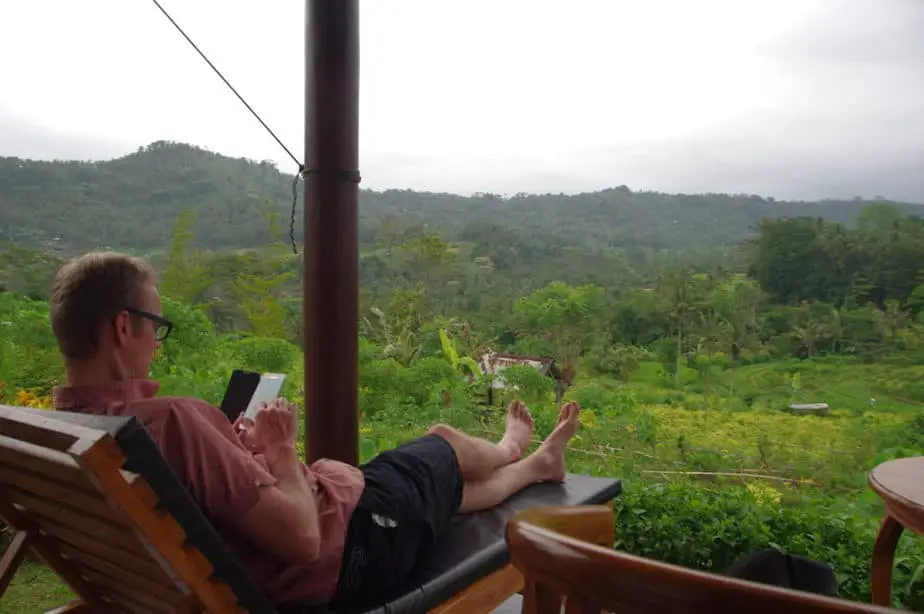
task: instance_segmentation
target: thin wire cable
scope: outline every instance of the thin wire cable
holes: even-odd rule
[[[298,254],[297,244],[295,238],[295,224],[297,201],[297,185],[304,172],[304,165],[299,160],[233,86],[177,23],[157,0],[151,0],[156,6],[201,57],[262,126],[267,132],[296,164],[298,168],[292,183],[292,206],[290,220],[290,242],[294,254]]]
[[[164,15],[211,68],[249,111],[296,164],[299,168],[300,173],[303,169],[303,165],[298,159],[238,92],[210,60],[176,22],[157,0],[151,0]]]

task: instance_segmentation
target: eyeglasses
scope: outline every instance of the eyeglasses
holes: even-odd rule
[[[162,317],[149,312],[126,306],[125,311],[137,316],[145,318],[151,321],[155,324],[155,340],[162,341],[168,337],[174,326],[172,322]]]

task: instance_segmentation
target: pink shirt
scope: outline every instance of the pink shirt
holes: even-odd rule
[[[239,531],[236,522],[257,503],[261,488],[273,486],[277,482],[263,463],[246,450],[223,413],[215,407],[199,399],[180,397],[154,397],[160,385],[150,380],[134,380],[89,387],[56,387],[52,393],[56,410],[116,416],[135,416],[144,426],[171,468],[250,575],[273,602],[280,603],[311,603],[328,601],[336,591],[348,523],[364,487],[363,475],[357,468],[335,461],[323,459],[302,468],[318,501],[322,543],[319,561],[311,565],[294,565],[278,559],[247,540]]]

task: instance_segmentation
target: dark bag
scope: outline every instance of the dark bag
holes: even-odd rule
[[[739,561],[725,571],[724,575],[755,582],[833,597],[837,595],[838,583],[833,569],[826,564],[799,556],[783,553],[773,549],[766,549],[750,555]]]

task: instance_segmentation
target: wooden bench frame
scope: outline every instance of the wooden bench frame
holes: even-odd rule
[[[164,607],[163,594],[172,595],[177,612],[244,612],[231,588],[215,576],[213,566],[199,550],[187,542],[185,531],[170,514],[159,508],[156,494],[141,476],[125,470],[126,456],[111,434],[12,407],[0,406],[0,518],[17,532],[0,561],[0,598],[29,549],[48,564],[79,596],[79,600],[51,612],[107,612],[113,606],[144,608]],[[477,581],[430,611],[436,614],[462,614],[490,612],[513,595],[523,591],[525,583],[523,575],[513,564],[509,564]],[[614,542],[612,521],[607,530],[597,526],[593,535],[573,527],[569,530],[610,548]],[[122,550],[134,544],[133,554]]]

